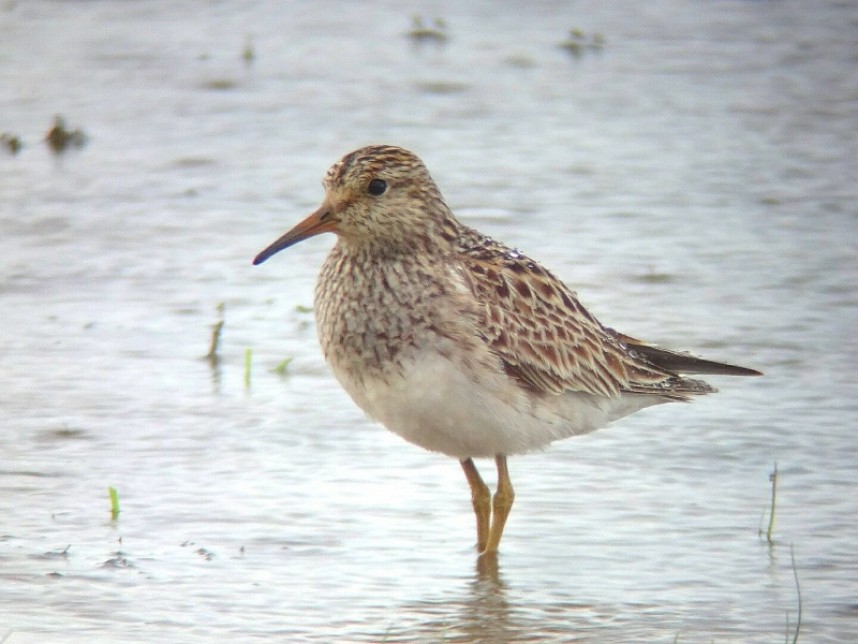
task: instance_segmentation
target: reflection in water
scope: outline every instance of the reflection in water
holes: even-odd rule
[[[498,554],[481,555],[476,562],[476,574],[468,586],[469,593],[461,607],[459,618],[461,635],[471,641],[508,641],[514,627],[511,623],[510,606],[506,592],[506,587],[500,575],[498,561]]]
[[[514,571],[515,581],[507,583],[496,555],[478,558],[471,576],[442,596],[430,598],[402,606],[397,612],[397,627],[386,630],[381,639],[388,642],[414,641],[423,642],[518,642],[577,641],[628,642],[632,633],[655,632],[676,635],[685,628],[687,634],[692,627],[675,607],[655,599],[651,601],[609,602],[593,600],[598,589],[577,587],[573,582],[574,575],[560,575],[566,581],[556,585],[544,578],[535,585],[522,568]],[[636,585],[629,580],[630,588]]]
[[[212,372],[213,393],[218,394],[221,392],[222,373],[221,370],[221,358],[219,353],[220,339],[224,324],[225,303],[222,302],[217,305],[218,321],[212,325],[212,335],[209,350],[205,357],[209,364]]]
[[[498,562],[498,555],[478,557],[472,576],[463,587],[439,599],[426,599],[414,604],[403,606],[399,613],[402,621],[396,629],[390,629],[384,633],[384,641],[505,642],[527,642],[577,639],[587,633],[598,632],[602,641],[610,641],[611,624],[616,618],[614,611],[608,610],[604,616],[597,615],[592,606],[569,600],[567,596],[547,602],[544,596],[533,597],[527,592],[522,592],[526,587],[511,589],[505,581]],[[616,641],[621,641],[621,633],[616,633]]]
[[[212,384],[212,392],[215,394],[221,394],[222,374],[221,360],[217,357],[213,358],[207,356],[206,359],[208,362],[210,367]]]
[[[499,570],[497,554],[480,556],[477,560],[473,575],[464,588],[459,590],[458,596],[449,596],[439,599],[423,600],[416,604],[403,607],[401,612],[406,618],[399,631],[388,631],[385,635],[385,641],[409,640],[487,642],[503,642],[520,640],[522,634],[531,631],[522,624],[514,624],[506,587]],[[416,620],[417,624],[408,624],[409,617]]]

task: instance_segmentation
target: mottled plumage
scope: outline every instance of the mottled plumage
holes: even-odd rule
[[[315,309],[320,344],[339,382],[365,412],[411,442],[460,459],[471,486],[478,527],[478,549],[495,553],[513,497],[505,456],[541,448],[555,440],[591,431],[648,406],[715,391],[707,383],[680,374],[757,375],[756,371],[654,347],[603,326],[579,302],[574,292],[538,263],[460,223],[450,211],[423,163],[409,151],[390,146],[369,146],[346,155],[328,171],[324,181],[326,197],[320,208],[258,255],[255,264],[301,240],[323,232],[334,232],[338,238],[322,269],[316,288]],[[473,465],[472,457],[495,457],[500,471],[492,521],[487,489]]]

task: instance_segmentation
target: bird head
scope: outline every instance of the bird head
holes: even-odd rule
[[[402,148],[384,145],[363,147],[348,154],[330,168],[323,181],[325,197],[320,207],[257,255],[253,263],[260,264],[276,253],[308,238],[327,232],[334,232],[343,244],[354,247],[371,246],[380,250],[413,252],[418,246],[424,247],[451,242],[455,237],[455,221],[424,164],[416,155]]]

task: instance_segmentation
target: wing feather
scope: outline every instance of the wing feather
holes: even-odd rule
[[[689,395],[714,391],[706,383],[684,378],[648,360],[645,352],[630,352],[620,335],[601,325],[582,305],[573,291],[549,272],[517,251],[507,248],[468,228],[460,236],[462,270],[463,278],[482,308],[481,334],[490,347],[500,358],[507,373],[532,390],[555,395],[571,391],[615,398],[625,392],[657,395],[668,398],[686,399]]]

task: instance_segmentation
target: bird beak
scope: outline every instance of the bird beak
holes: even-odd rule
[[[334,232],[336,223],[331,214],[331,209],[328,203],[324,202],[318,209],[303,220],[258,254],[253,261],[254,266],[260,264],[275,254],[305,239],[327,232]]]

